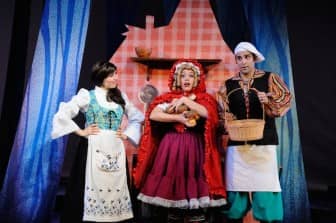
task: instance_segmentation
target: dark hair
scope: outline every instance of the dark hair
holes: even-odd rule
[[[252,56],[253,56],[253,60],[256,61],[257,59],[257,55],[251,52]]]
[[[103,83],[104,79],[105,79],[111,74],[115,73],[117,69],[117,68],[114,64],[109,62],[99,61],[93,65],[91,79],[94,84],[95,85],[101,87]],[[125,109],[125,101],[122,96],[120,89],[117,87],[109,89],[108,90],[107,95],[106,97],[107,101],[112,101],[122,106],[123,110]]]
[[[113,64],[109,62],[100,61],[96,63],[95,63],[92,68],[92,72],[91,79],[95,86],[101,86],[103,83],[104,79],[106,79],[110,74],[114,73],[117,69],[117,67]]]

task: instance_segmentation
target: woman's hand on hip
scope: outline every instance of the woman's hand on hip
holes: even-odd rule
[[[100,129],[99,129],[97,124],[93,124],[88,126],[84,129],[80,129],[74,132],[78,135],[84,137],[91,135],[97,135],[100,131]]]
[[[123,134],[120,128],[119,128],[116,133],[116,135],[117,137],[122,139],[125,140],[128,138],[127,135]]]

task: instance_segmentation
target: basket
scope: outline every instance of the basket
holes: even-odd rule
[[[237,141],[245,141],[258,140],[263,138],[263,134],[265,123],[265,116],[264,105],[262,104],[263,115],[263,119],[247,119],[237,120],[227,121],[226,124],[230,140]],[[236,90],[238,90],[239,89],[235,89],[228,94],[227,97]],[[253,88],[253,90],[257,90]]]
[[[263,119],[245,119],[243,120],[235,120],[227,122],[227,130],[229,134],[230,139],[234,141],[245,141],[258,140],[263,138],[263,133],[265,122]]]

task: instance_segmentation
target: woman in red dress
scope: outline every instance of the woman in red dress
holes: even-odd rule
[[[216,143],[216,130],[218,123],[217,105],[215,100],[210,94],[206,93],[205,78],[201,65],[195,61],[189,60],[180,60],[173,65],[169,79],[169,87],[171,91],[156,98],[151,104],[146,112],[145,127],[138,151],[138,161],[133,173],[134,184],[140,191],[138,199],[147,204],[168,208],[168,222],[183,222],[184,217],[188,218],[190,222],[206,222],[204,208],[223,206],[226,202],[226,195],[221,170],[220,156]],[[178,112],[182,106],[186,107],[188,111]],[[192,113],[193,120],[187,115]],[[195,124],[195,116],[197,119]]]

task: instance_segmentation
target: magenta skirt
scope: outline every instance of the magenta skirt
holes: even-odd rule
[[[138,199],[146,203],[166,207],[189,209],[196,209],[210,206],[210,201],[208,185],[207,185],[203,169],[204,157],[204,143],[203,136],[194,132],[186,130],[184,133],[172,132],[167,133],[163,138],[158,148],[154,161],[153,166],[138,196]]]

